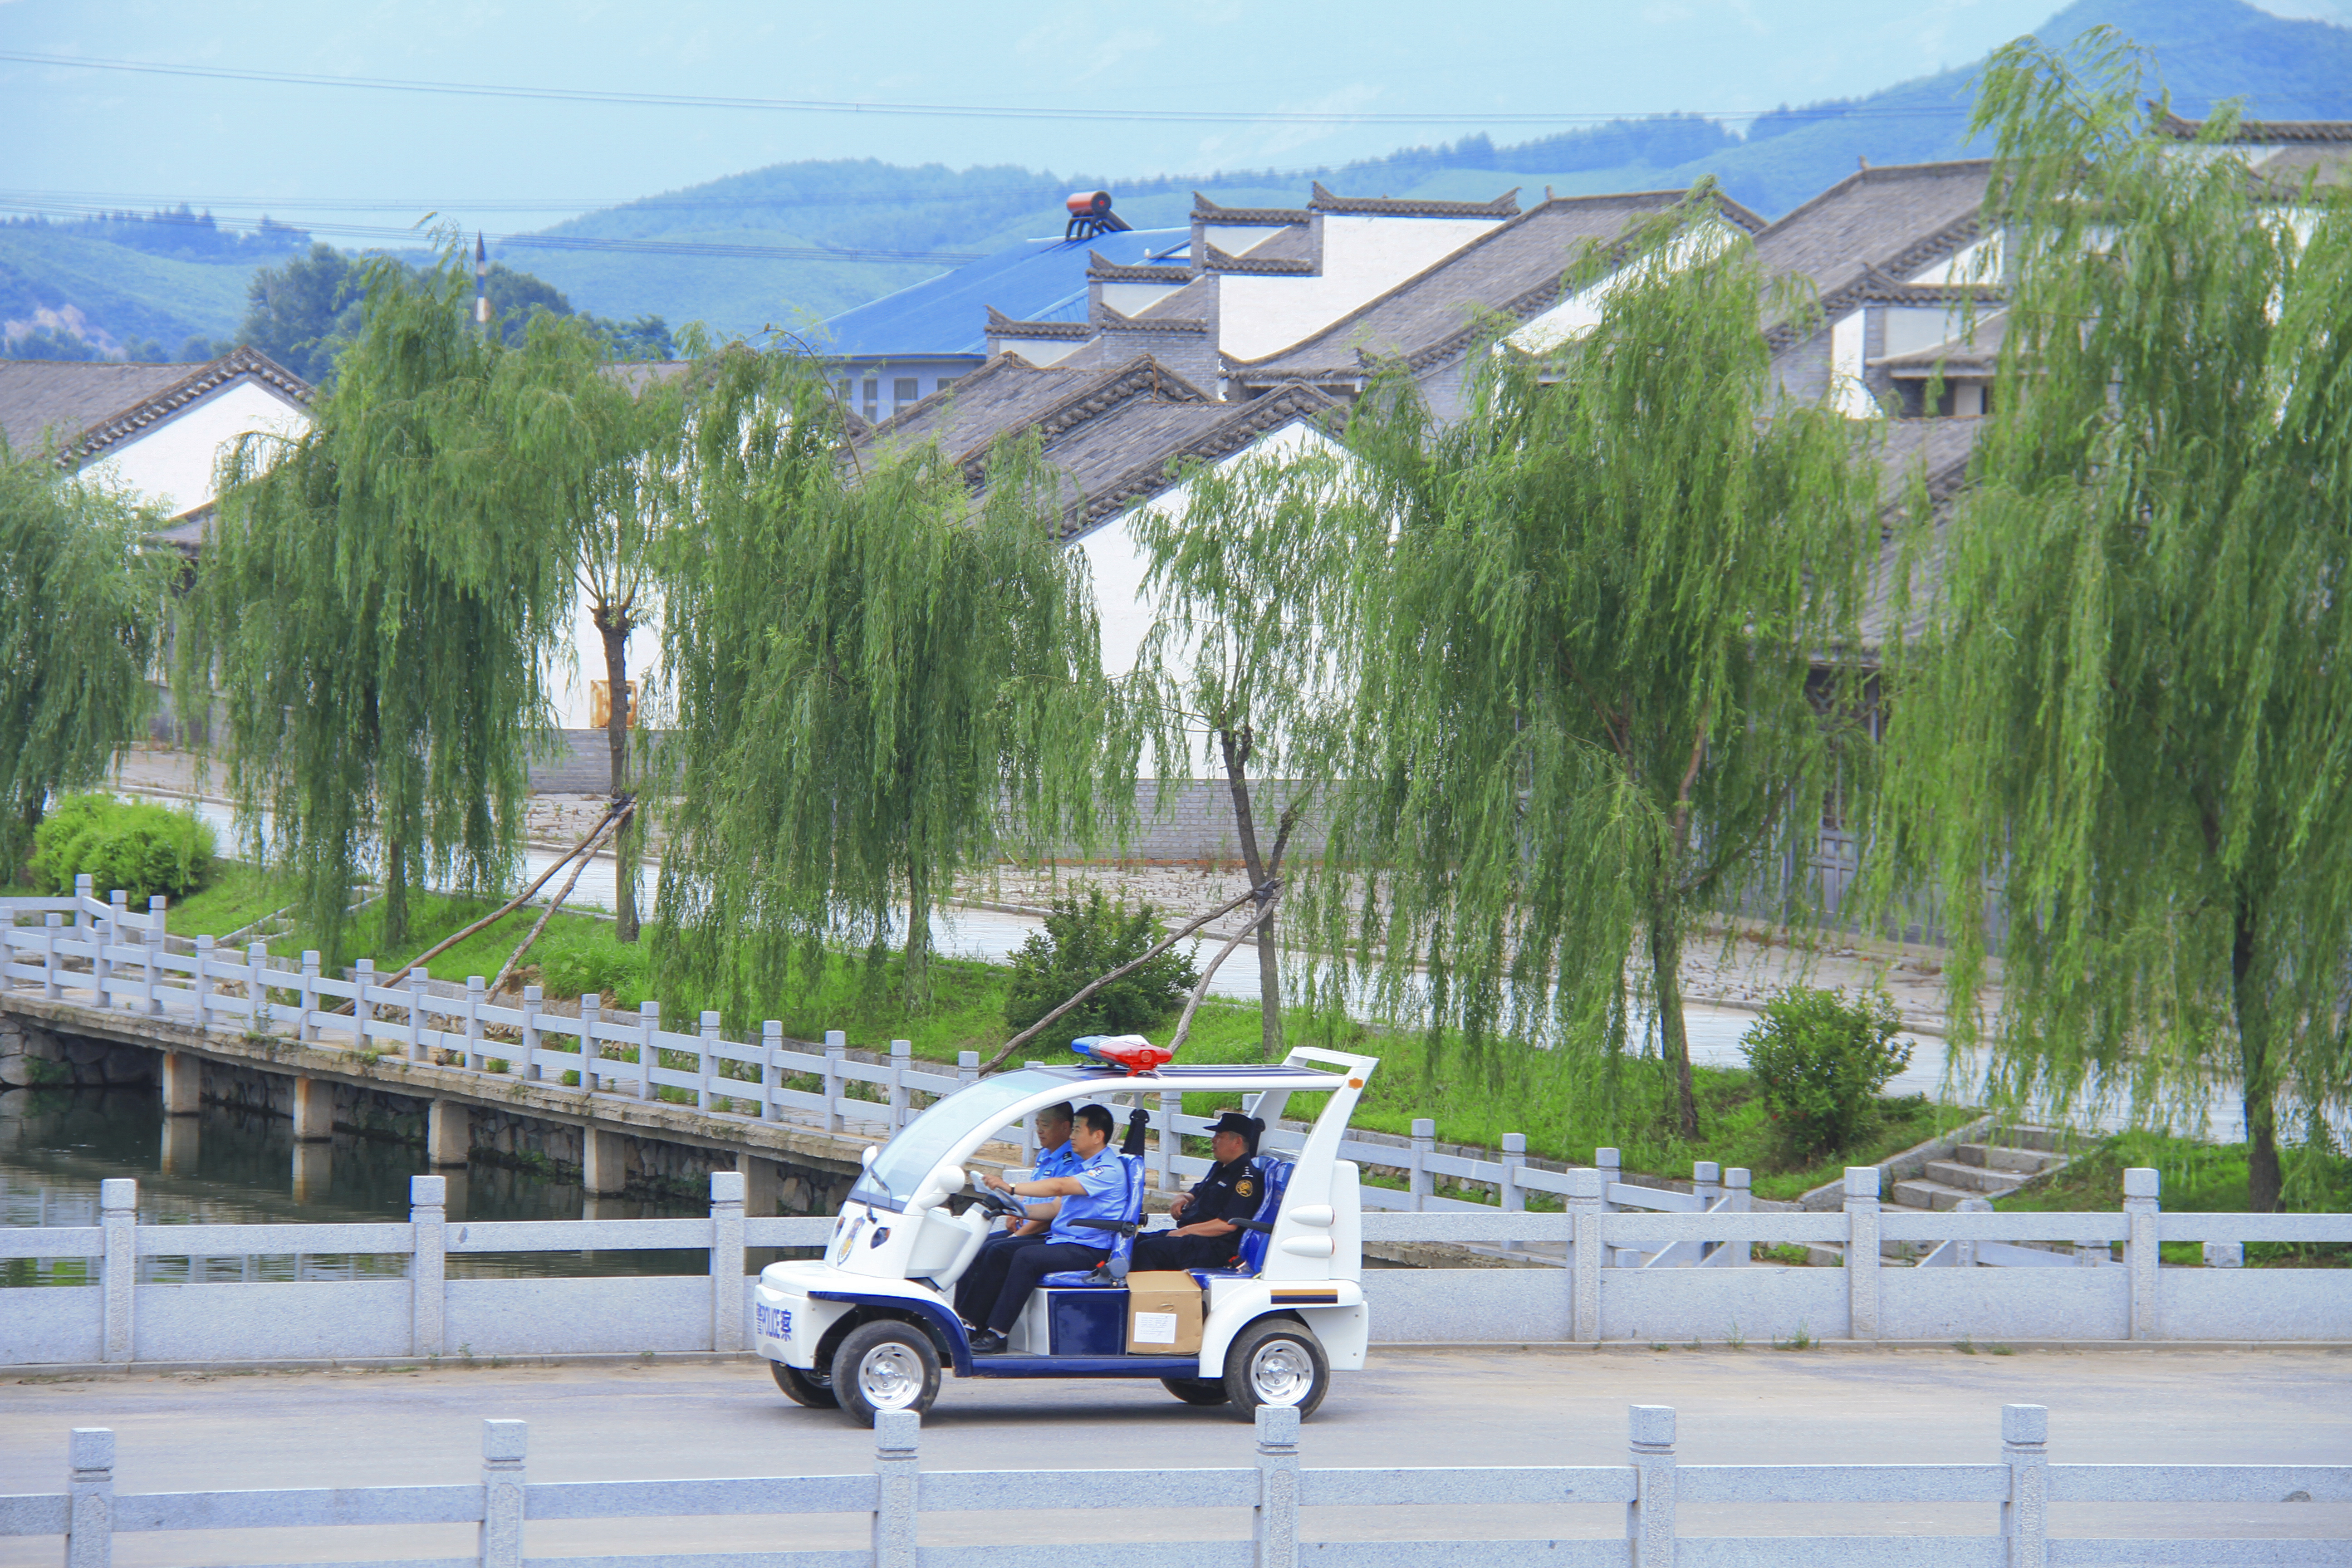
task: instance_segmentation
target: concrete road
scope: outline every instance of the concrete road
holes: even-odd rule
[[[1937,1352],[1379,1352],[1370,1371],[1343,1378],[1301,1442],[1309,1467],[1622,1463],[1630,1403],[1675,1405],[1684,1463],[1995,1462],[2000,1405],[2018,1401],[2049,1405],[2053,1462],[2352,1463],[2352,1354],[2305,1352],[2028,1352],[2007,1357]],[[60,1489],[67,1427],[107,1426],[118,1433],[120,1490],[465,1482],[478,1479],[481,1419],[517,1416],[530,1422],[530,1476],[541,1480],[837,1473],[869,1468],[871,1436],[835,1416],[787,1405],[756,1363],[115,1378],[0,1384],[0,1493]],[[1250,1463],[1250,1429],[1223,1411],[1184,1407],[1150,1383],[950,1383],[922,1435],[926,1468],[1215,1467]],[[121,1565],[262,1563],[470,1553],[470,1526],[401,1530],[151,1534],[118,1538]],[[862,1546],[865,1516],[530,1525],[530,1555]],[[1043,1496],[1019,1513],[926,1515],[926,1542],[1028,1541],[1046,1553],[1075,1542],[1246,1537],[1243,1512],[1055,1510]],[[1613,1506],[1549,1509],[1309,1510],[1307,1533],[1318,1539],[1618,1536],[1623,1521]],[[2053,1529],[2066,1534],[2352,1537],[2352,1504],[2053,1509]],[[1685,1533],[1990,1533],[1998,1528],[1990,1507],[1876,1505],[1849,1508],[1685,1508]],[[55,1563],[58,1541],[0,1541],[0,1563]]]

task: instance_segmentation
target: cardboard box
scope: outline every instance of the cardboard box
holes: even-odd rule
[[[1130,1273],[1127,1281],[1129,1296],[1126,1350],[1130,1353],[1172,1355],[1197,1354],[1202,1342],[1203,1290],[1186,1271],[1146,1271]]]

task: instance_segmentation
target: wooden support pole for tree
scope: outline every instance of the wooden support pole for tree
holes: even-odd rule
[[[1208,985],[1220,966],[1240,943],[1265,925],[1279,902],[1281,887],[1278,882],[1267,884],[1273,889],[1249,921],[1233,934],[1202,972],[1182,1011],[1169,1047],[1171,1053],[1179,1049],[1188,1036],[1196,1011],[1205,995]]]
[[[523,941],[511,953],[488,988],[488,995],[497,995],[525,953],[540,937],[556,911],[568,899],[583,872],[605,837],[620,828],[634,813],[633,800],[619,810],[609,815],[604,825],[577,855],[571,876],[557,895],[548,905]]]

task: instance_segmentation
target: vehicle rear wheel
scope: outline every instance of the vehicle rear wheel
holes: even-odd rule
[[[1169,1392],[1186,1404],[1198,1406],[1212,1406],[1227,1403],[1232,1396],[1223,1380],[1172,1377],[1160,1380]]]
[[[842,1342],[834,1357],[831,1385],[841,1410],[856,1423],[870,1426],[878,1412],[895,1410],[926,1411],[935,1400],[941,1385],[941,1365],[927,1333],[913,1325],[897,1320],[879,1320],[858,1326]]]
[[[1312,1331],[1301,1323],[1279,1318],[1265,1318],[1249,1324],[1236,1336],[1227,1353],[1224,1386],[1236,1415],[1251,1420],[1260,1405],[1296,1407],[1302,1420],[1312,1415],[1328,1391],[1329,1373],[1328,1360]]]
[[[779,1389],[796,1404],[808,1408],[829,1409],[837,1407],[838,1402],[828,1376],[792,1367],[781,1362],[771,1362],[772,1375]]]

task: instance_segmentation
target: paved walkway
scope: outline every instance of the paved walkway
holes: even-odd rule
[[[1880,1353],[1675,1352],[1377,1352],[1371,1370],[1345,1377],[1302,1437],[1308,1466],[1607,1464],[1623,1461],[1628,1404],[1669,1404],[1679,1411],[1679,1455],[1685,1463],[1996,1462],[2002,1403],[2047,1405],[2053,1462],[2344,1463],[2352,1454],[2352,1355],[2315,1352]],[[110,1426],[118,1434],[121,1490],[456,1482],[476,1479],[484,1416],[530,1421],[530,1476],[541,1480],[852,1472],[870,1468],[871,1437],[835,1415],[790,1406],[756,1363],[720,1364],[159,1377],[0,1384],[0,1492],[59,1489],[68,1426]],[[1250,1430],[1223,1411],[1183,1407],[1150,1383],[950,1383],[923,1433],[927,1468],[1178,1468],[1248,1464]],[[119,1536],[116,1561],[125,1567],[468,1554],[470,1526],[373,1531]],[[862,1546],[864,1515],[806,1519],[532,1524],[530,1554]],[[1148,1487],[1132,1512],[1057,1510],[926,1517],[924,1540],[936,1544],[997,1539],[1055,1545],[1138,1538],[1238,1539],[1247,1533],[1245,1515],[1150,1510]],[[2352,1504],[2056,1509],[2058,1533],[2352,1536]],[[1620,1510],[1576,1509],[1310,1510],[1311,1538],[1620,1535]],[[1872,1505],[1847,1509],[1685,1508],[1686,1533],[1992,1532],[1990,1506]],[[54,1563],[57,1541],[0,1542],[0,1564]]]

